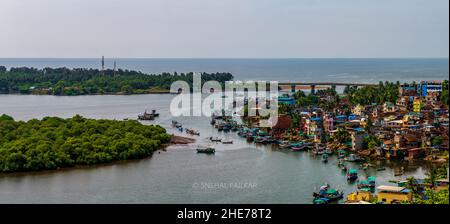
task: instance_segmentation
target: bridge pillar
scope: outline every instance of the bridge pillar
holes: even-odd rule
[[[291,85],[291,92],[294,93],[296,92],[296,86],[295,85]]]
[[[315,94],[315,85],[311,85],[310,88],[311,86],[311,94]]]

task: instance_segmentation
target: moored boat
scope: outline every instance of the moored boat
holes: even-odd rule
[[[327,163],[328,161],[328,154],[323,154],[322,157],[322,162]]]
[[[347,180],[350,181],[354,181],[358,179],[358,173],[356,169],[350,169],[347,173]]]
[[[210,141],[215,142],[220,142],[223,140],[218,137],[210,137],[210,139],[209,137]]]
[[[198,146],[197,149],[197,153],[203,153],[210,154],[215,153],[215,148],[212,146]]]
[[[319,192],[315,192],[313,193],[314,199],[313,203],[316,204],[326,204],[329,202],[336,201],[342,199],[344,194],[343,192],[336,189],[332,189],[328,184],[324,186],[321,186]]]
[[[145,112],[142,114],[138,115],[138,120],[154,120],[155,116],[153,114],[149,113],[148,114],[146,109]]]
[[[358,189],[368,188],[373,189],[375,189],[376,184],[375,179],[375,177],[371,176],[366,179],[368,180],[359,180],[357,184]]]
[[[221,141],[223,142],[221,143],[226,144],[233,144],[233,140],[231,139],[226,139]]]

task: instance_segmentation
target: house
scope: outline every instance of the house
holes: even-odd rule
[[[421,111],[422,106],[422,102],[420,98],[415,98],[413,101],[413,111],[417,113],[420,113]]]
[[[363,116],[365,112],[365,109],[367,109],[363,106],[359,104],[357,106],[353,107],[352,112],[354,114],[359,116]]]
[[[389,113],[396,112],[398,108],[397,107],[396,105],[391,102],[385,102],[383,105],[383,112],[385,113]]]
[[[354,151],[358,151],[363,149],[363,143],[364,139],[367,135],[363,128],[356,128],[350,131],[352,144],[352,150]]]
[[[313,137],[315,142],[320,142],[321,140],[323,128],[322,130],[322,119],[319,117],[314,117],[312,118],[307,118],[305,124],[305,128],[307,132],[307,134],[311,137]]]
[[[409,189],[407,189],[404,187],[382,185],[377,188],[378,191],[377,200],[386,204],[394,204],[409,201],[409,202],[413,200],[412,193]]]
[[[410,97],[408,96],[403,96],[399,98],[398,97],[396,104],[400,110],[402,110],[406,111],[410,109],[411,102],[410,101]]]
[[[424,149],[420,148],[411,148],[413,149],[408,149],[408,158],[409,160],[413,160],[418,158],[422,158],[425,154],[425,153]]]
[[[326,115],[325,114],[324,121],[324,130],[327,132],[332,132],[334,129],[334,119],[332,115],[330,114]]]

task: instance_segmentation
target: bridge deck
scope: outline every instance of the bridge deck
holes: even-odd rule
[[[288,82],[279,82],[278,85],[293,86],[293,85],[298,86],[303,86],[301,85],[308,86],[377,86],[378,84],[359,83],[343,83],[325,82],[316,82],[312,83]]]

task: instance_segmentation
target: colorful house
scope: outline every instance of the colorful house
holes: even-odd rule
[[[407,201],[411,201],[413,200],[412,193],[409,189],[407,189],[404,187],[392,186],[382,185],[377,188],[378,191],[377,200],[386,204],[394,204],[403,202]]]
[[[419,98],[415,98],[413,102],[413,110],[414,112],[419,113],[421,112],[422,104],[421,99]]]

